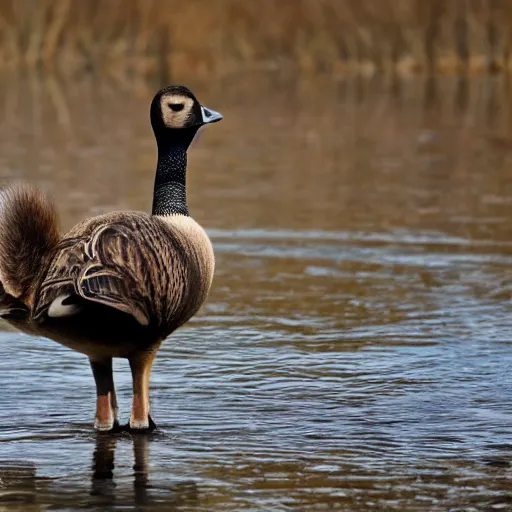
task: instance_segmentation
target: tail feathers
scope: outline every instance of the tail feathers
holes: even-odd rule
[[[26,319],[29,313],[28,307],[20,300],[8,294],[4,289],[0,282],[0,318],[21,320]]]
[[[14,297],[24,300],[30,295],[36,283],[38,274],[47,256],[52,252],[59,240],[59,233],[57,215],[54,205],[40,190],[23,183],[8,186],[0,191],[0,280],[6,292]]]

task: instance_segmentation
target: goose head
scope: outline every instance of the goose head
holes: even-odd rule
[[[196,97],[187,87],[178,85],[173,85],[160,90],[155,96],[151,104],[151,123],[157,139],[182,138],[185,132],[189,132],[193,135],[204,125],[220,121],[223,117],[220,113],[200,104]]]

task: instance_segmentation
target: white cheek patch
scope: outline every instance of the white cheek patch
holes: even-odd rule
[[[167,94],[169,95],[163,95],[160,100],[160,106],[162,114],[162,118],[165,125],[170,128],[182,128],[185,124],[189,116],[193,106],[193,101],[191,98],[179,95]],[[183,104],[184,108],[177,112],[173,111],[169,106],[169,104]]]
[[[52,302],[48,310],[48,316],[52,318],[59,318],[72,316],[78,313],[82,310],[82,306],[75,304],[63,304],[63,301],[72,295],[60,295]]]

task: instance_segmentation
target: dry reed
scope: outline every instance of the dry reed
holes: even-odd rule
[[[0,68],[17,67],[41,67],[67,72],[89,70],[136,76],[158,74],[164,77],[173,72],[224,73],[244,68],[271,67],[291,67],[304,72],[357,73],[392,72],[403,73],[434,72],[491,72],[511,68],[512,26],[512,0],[192,0],[0,0]]]

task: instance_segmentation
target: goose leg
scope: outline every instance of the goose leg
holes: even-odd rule
[[[97,395],[97,404],[95,421],[94,426],[98,431],[109,431],[118,425],[118,408],[113,379],[112,362],[112,358],[96,359],[91,358],[90,362],[94,378],[96,383]]]
[[[156,354],[156,349],[148,351],[139,352],[131,357],[129,361],[132,373],[133,389],[133,403],[131,412],[129,425],[131,429],[138,430],[153,430],[156,426],[150,416],[149,391],[149,382],[153,361]]]

